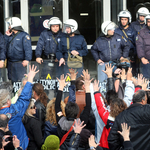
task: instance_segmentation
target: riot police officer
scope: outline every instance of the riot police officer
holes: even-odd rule
[[[146,26],[144,21],[145,17],[149,14],[149,10],[147,8],[143,7],[139,8],[136,14],[136,18],[137,20],[131,23],[131,26],[138,32],[143,28]]]
[[[72,68],[77,69],[78,75],[79,77],[82,73],[83,67],[83,61],[82,57],[87,55],[88,51],[87,48],[87,44],[84,38],[80,33],[78,30],[78,23],[73,19],[69,19],[65,21],[63,25],[63,32],[67,34],[67,37],[62,37],[60,40],[56,54],[56,56],[59,61],[59,67],[64,67],[64,74],[66,74],[67,73],[69,68]],[[68,58],[74,58],[74,62],[73,60],[71,65],[71,59],[69,62]],[[79,60],[77,63],[77,59]]]
[[[7,57],[8,78],[9,79],[13,81],[11,82],[14,82],[22,79],[24,75],[27,71],[26,67],[31,59],[32,59],[32,54],[31,39],[28,33],[24,32],[21,21],[18,17],[10,17],[12,18],[7,18],[6,21],[9,25],[9,29],[6,31],[5,38],[6,45],[7,51],[6,55]]]
[[[118,18],[119,26],[115,31],[115,33],[116,33],[124,37],[125,38],[126,38],[130,45],[130,48],[129,55],[131,63],[132,71],[133,75],[135,76],[137,72],[136,69],[137,69],[136,62],[136,50],[135,41],[137,34],[137,33],[131,25],[130,22],[131,24],[131,19],[132,19],[131,15],[129,11],[125,10],[126,11],[122,11],[118,14]]]
[[[105,70],[105,64],[109,62],[109,61],[113,61],[118,59],[127,58],[129,53],[129,45],[126,39],[121,36],[118,34],[114,32],[116,27],[116,25],[114,22],[110,21],[106,21],[101,25],[101,29],[103,33],[103,35],[97,38],[97,39],[91,48],[91,52],[95,60],[98,64],[98,79],[101,83],[102,82],[107,79],[107,76],[101,71],[104,70]]]
[[[64,36],[64,35],[61,30],[62,28],[62,23],[58,17],[54,17],[50,18],[50,19],[48,23],[49,28],[48,30],[44,30],[41,34],[37,44],[36,51],[35,49],[36,60],[40,65],[42,61],[43,63],[43,59],[41,57],[43,48],[44,50],[44,58],[49,59],[55,59],[55,61],[58,61],[54,58],[56,58],[56,50],[61,37]]]
[[[141,71],[144,77],[149,78],[150,80],[150,41],[149,43],[150,39],[150,15],[148,15],[145,17],[145,21],[146,27],[140,30],[138,35],[136,39],[137,53],[140,60],[141,58]]]

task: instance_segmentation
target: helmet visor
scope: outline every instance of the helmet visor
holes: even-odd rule
[[[69,34],[72,33],[71,26],[66,24],[63,24],[63,27],[62,32],[67,33],[65,34]]]
[[[108,30],[114,30],[118,27],[117,26],[114,22],[110,22],[112,23],[108,24],[108,27],[107,25],[105,31],[106,29],[106,33]]]

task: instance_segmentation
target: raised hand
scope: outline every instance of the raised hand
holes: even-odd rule
[[[83,77],[84,81],[82,81],[84,84],[86,93],[89,93],[90,91],[90,84],[93,79],[93,77],[90,81],[90,74],[89,74],[87,69],[86,71],[84,70],[82,71],[83,75],[80,75]]]
[[[28,76],[28,82],[32,82],[31,83],[33,82],[33,79],[35,76],[37,72],[38,74],[39,70],[36,71],[37,66],[33,67],[35,66],[33,64],[31,69],[31,65],[29,65],[29,72],[27,76]]]
[[[76,120],[78,119],[75,119],[75,124],[73,126],[74,132],[80,134],[80,133],[82,130],[86,125],[86,123],[85,125],[83,120],[81,123],[80,119]],[[83,126],[83,124],[84,124],[84,125]]]
[[[75,72],[75,70],[71,68],[70,70],[69,68],[69,72],[71,72],[66,74],[69,76],[70,76],[71,80],[76,80],[76,75],[77,77],[78,72]]]
[[[104,65],[106,66],[106,70],[104,70],[106,71],[102,70],[108,77],[109,78],[113,77],[112,76],[112,72],[114,67],[115,66],[111,67],[111,64],[107,63],[109,64]]]
[[[91,147],[95,147],[95,148],[101,143],[96,144],[95,142],[95,138],[94,135],[91,135],[89,139],[89,146]]]
[[[126,78],[128,79],[126,80],[132,80],[132,68],[128,68],[127,74]]]
[[[94,90],[94,92],[99,91],[100,87],[99,86],[99,79],[97,83],[97,80],[94,80],[93,86]]]
[[[147,86],[149,82],[149,80],[148,80],[144,78],[143,77],[142,88],[143,90],[147,90]]]
[[[64,79],[64,75],[63,73],[60,77],[60,79],[57,78],[57,79],[59,82],[59,90],[62,91],[63,91],[63,89],[68,83],[69,82],[65,82],[67,77],[67,75]]]
[[[126,141],[130,141],[129,135],[130,133],[130,126],[128,127],[127,123],[121,123],[122,131],[123,132],[119,131],[118,132],[119,134],[123,136],[125,142]]]

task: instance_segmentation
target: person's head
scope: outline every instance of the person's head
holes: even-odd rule
[[[150,14],[146,16],[144,21],[148,28],[150,29]]]
[[[59,150],[59,146],[60,142],[59,138],[55,135],[49,135],[45,140],[43,146],[42,144],[41,150]]]
[[[32,99],[31,97],[31,99],[27,109],[25,113],[27,116],[34,117],[33,115],[36,114],[36,109],[34,101]]]
[[[24,31],[22,27],[22,23],[20,19],[17,17],[12,17],[8,18],[5,20],[8,24],[10,29],[10,33],[12,30],[12,32],[17,31]]]
[[[70,118],[74,118],[74,120],[77,116],[79,112],[79,107],[76,103],[70,102],[69,101],[66,105],[65,110],[65,112],[67,119]]]
[[[145,91],[143,90],[138,90],[133,96],[133,103],[139,103],[143,105],[147,104],[147,96]]]
[[[11,96],[10,92],[6,89],[0,89],[0,109],[3,105],[7,105],[10,106],[11,104]]]
[[[62,23],[58,17],[54,17],[50,18],[50,19],[48,23],[48,25],[50,29],[53,33],[53,34],[57,34],[62,27]]]
[[[0,85],[0,89],[5,89],[9,91],[9,93],[12,93],[13,89],[13,87],[11,83],[9,82],[1,82]]]
[[[115,23],[111,21],[106,21],[102,23],[101,28],[102,31],[104,35],[109,36],[113,36],[114,35],[114,31],[117,27]]]
[[[125,10],[126,11],[121,11],[118,15],[118,22],[124,27],[126,27],[130,22],[131,24],[131,19],[132,19],[131,15],[129,11]]]
[[[149,14],[149,10],[145,7],[140,7],[142,8],[139,8],[136,14],[136,18],[138,19],[140,23],[144,23],[144,21],[145,17]]]
[[[46,121],[50,121],[51,124],[56,125],[57,125],[56,117],[55,112],[55,104],[56,98],[54,98],[51,100],[50,101],[47,105],[46,112]],[[61,102],[61,109],[64,116],[65,116],[65,108],[66,104],[62,101]]]
[[[70,19],[66,20],[63,24],[63,32],[70,35],[75,32],[78,28],[78,23],[73,19]]]
[[[0,114],[0,129],[4,131],[7,130],[5,129],[9,127],[8,126],[9,118],[4,114]]]
[[[75,82],[76,90],[76,91],[80,90],[84,90],[84,83],[82,81],[84,80],[83,77],[78,77]]]
[[[32,91],[33,89],[33,96],[36,100],[40,100],[41,102],[41,104],[42,102],[45,107],[47,104],[48,97],[47,96],[45,92],[44,93],[44,88],[42,84],[38,83],[35,83],[33,86]]]
[[[109,90],[108,92],[107,90],[106,97],[107,103],[109,106],[112,100],[117,98],[118,96],[118,94],[114,91],[116,90]]]
[[[120,98],[116,98],[112,100],[110,104],[110,115],[115,118],[117,116],[123,111],[127,108],[127,106],[125,102],[121,99]]]

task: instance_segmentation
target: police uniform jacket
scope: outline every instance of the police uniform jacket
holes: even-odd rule
[[[105,62],[109,62],[110,60],[114,61],[112,60],[120,59],[122,57],[126,58],[127,56],[128,58],[129,50],[129,45],[126,39],[119,35],[115,33],[114,34],[112,37],[108,38],[106,36],[102,36],[98,37],[98,38],[95,42],[91,48],[91,52],[96,62],[97,61],[100,59]]]
[[[59,43],[58,46],[56,53],[56,56],[59,61],[62,58],[67,59],[68,57],[68,52],[69,50],[70,54],[72,50],[75,50],[79,52],[79,56],[86,56],[88,52],[87,48],[87,44],[83,36],[81,35],[76,35],[73,37],[68,37],[69,39],[69,45],[70,49],[68,50],[67,48],[67,37],[63,37],[61,38]]]
[[[5,44],[4,37],[0,32],[0,60],[5,60],[6,57],[5,52],[6,54],[6,49]]]
[[[5,35],[6,44],[7,48],[7,59],[12,62],[14,62],[26,60],[30,61],[32,58],[32,52],[31,39],[29,35],[25,32],[21,32],[15,36],[15,34],[14,34],[10,36]],[[15,37],[13,40],[14,35]]]
[[[143,57],[149,60],[150,60],[150,30],[147,26],[143,29],[141,29],[137,37],[136,41],[137,53],[139,58],[141,59]]]
[[[122,36],[127,39],[127,40],[130,44],[130,49],[133,49],[135,52],[136,54],[136,51],[135,42],[137,34],[136,30],[134,30],[134,29],[130,24],[129,27],[127,29],[122,29],[124,28],[120,25],[115,31],[115,33],[116,33]],[[124,34],[125,31],[126,35]],[[124,30],[124,32],[122,31]]]
[[[131,25],[134,29],[135,30],[138,32],[142,29],[146,27],[145,23],[143,24],[139,24],[141,23],[137,20],[133,22],[132,21]]]
[[[35,49],[35,54],[36,58],[39,57],[41,57],[43,48],[44,50],[44,55],[47,56],[50,54],[55,54],[56,52],[57,46],[59,42],[61,37],[64,36],[66,36],[66,34],[65,34],[60,31],[59,31],[57,35],[53,35],[53,33],[49,30],[44,30],[41,34],[37,44],[36,51]]]

